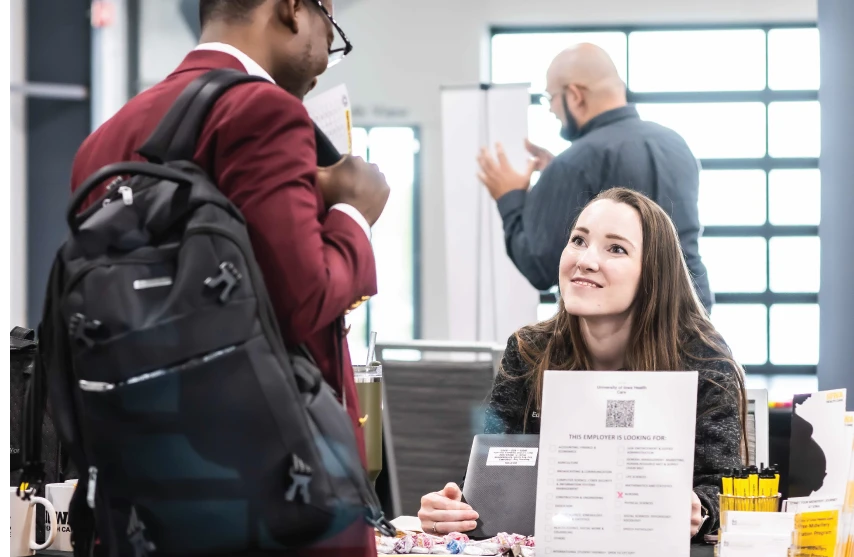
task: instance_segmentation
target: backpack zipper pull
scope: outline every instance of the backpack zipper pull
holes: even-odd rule
[[[89,476],[87,490],[87,494],[86,498],[88,506],[93,509],[95,508],[95,494],[97,478],[97,468],[93,466],[89,468]]]
[[[94,341],[89,335],[98,331],[103,324],[97,320],[88,320],[84,314],[76,313],[70,317],[68,328],[68,333],[71,339],[76,342],[90,348],[94,345]]]
[[[119,176],[121,177],[117,177],[107,185],[106,190],[106,195],[102,202],[102,206],[105,207],[110,204],[112,200],[111,196],[113,192],[117,190],[117,189],[124,180],[124,177]]]
[[[123,185],[118,188],[118,193],[122,196],[123,202],[125,206],[129,206],[133,204],[133,190],[129,186]]]

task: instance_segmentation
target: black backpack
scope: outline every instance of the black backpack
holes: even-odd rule
[[[25,416],[23,487],[38,485],[44,476],[39,440],[47,391],[58,435],[82,474],[70,510],[76,555],[101,554],[114,555],[204,555],[279,552],[328,539],[361,519],[387,535],[394,535],[361,463],[350,418],[304,347],[286,349],[241,214],[191,160],[204,119],[218,97],[230,87],[259,79],[234,70],[214,70],[195,80],[184,90],[140,152],[150,162],[123,162],[103,167],[78,188],[68,210],[69,237],[58,253],[51,271],[39,334],[39,349]],[[78,208],[97,186],[113,179],[100,201],[78,215]]]
[[[35,331],[21,327],[14,327],[10,333],[10,469],[10,486],[18,486],[20,473],[23,466],[21,453],[23,405],[30,387],[36,351],[39,343],[35,340]],[[48,408],[42,428],[42,457],[46,464],[45,473],[45,482],[64,481],[60,478],[61,468],[61,451]]]
[[[23,434],[23,407],[30,388],[38,343],[35,339],[35,331],[21,327],[14,327],[10,333],[10,425],[10,486],[15,487],[20,486],[20,478],[23,465],[21,446]],[[63,451],[52,423],[51,410],[48,405],[42,426],[41,453],[45,466],[45,483],[60,483],[69,478],[76,478],[76,471],[69,465],[67,453]],[[44,540],[45,513],[39,511],[35,516],[36,525],[35,532],[36,542],[41,544]],[[44,488],[40,488],[34,495],[45,497]]]

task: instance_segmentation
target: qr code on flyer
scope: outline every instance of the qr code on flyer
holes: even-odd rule
[[[611,428],[634,428],[635,406],[635,400],[609,400],[607,403],[606,427]]]

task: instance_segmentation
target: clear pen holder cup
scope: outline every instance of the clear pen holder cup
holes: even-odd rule
[[[383,392],[382,377],[383,379],[382,364],[368,366],[360,365],[353,366],[354,376],[361,414],[359,421],[364,436],[367,459],[367,470],[371,481],[375,482],[382,469],[383,449],[382,424]]]
[[[728,511],[767,512],[779,512],[781,494],[767,496],[751,496],[719,495],[721,519],[722,524],[724,521],[724,514]]]

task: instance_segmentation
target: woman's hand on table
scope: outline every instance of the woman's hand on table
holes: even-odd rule
[[[696,493],[692,491],[692,503],[691,526],[691,537],[693,538],[699,531],[705,519],[705,518],[702,514],[702,507],[701,502]]]
[[[458,485],[454,483],[448,483],[443,490],[422,496],[421,507],[418,514],[423,531],[430,534],[446,534],[452,532],[464,532],[473,530],[477,527],[476,521],[479,515],[467,504],[461,502],[462,494]]]

